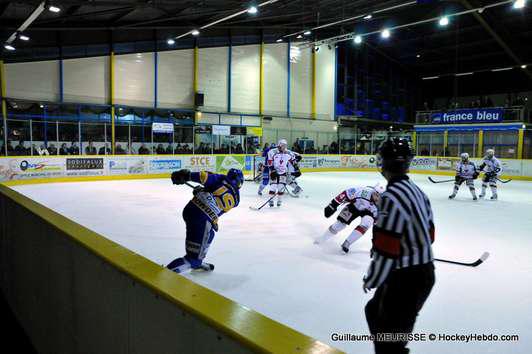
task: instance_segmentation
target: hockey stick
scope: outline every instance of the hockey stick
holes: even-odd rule
[[[498,178],[497,179],[498,181],[502,183],[507,183],[511,181],[513,180],[511,179],[509,179],[505,181]]]
[[[258,211],[260,210],[267,204],[272,200],[274,200],[272,199],[280,193],[278,192],[277,192],[271,196],[268,200],[258,207],[249,206],[251,207],[248,207],[252,210]],[[284,192],[286,189],[286,184],[285,186],[282,192]]]
[[[485,261],[486,261],[489,256],[489,252],[484,252],[479,259],[471,263],[467,263],[454,261],[442,259],[439,259],[435,258],[435,261],[443,262],[453,264],[459,265],[472,267],[476,267]]]
[[[428,177],[428,178],[432,183],[436,183],[436,184],[440,183],[444,183],[451,182],[455,181],[455,179],[451,179],[447,180],[437,181],[433,179],[431,178],[433,177]]]

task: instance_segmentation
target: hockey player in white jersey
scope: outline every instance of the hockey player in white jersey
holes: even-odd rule
[[[293,153],[287,149],[287,141],[284,139],[280,139],[276,148],[270,150],[268,153],[267,165],[270,171],[270,187],[269,194],[274,197],[269,202],[269,206],[272,207],[275,205],[274,199],[277,199],[276,204],[279,208],[282,203],[282,197],[286,188],[288,169],[288,165],[295,160]]]
[[[349,188],[338,195],[325,207],[324,212],[325,217],[328,218],[336,212],[338,207],[343,204],[347,204],[339,214],[335,223],[331,225],[325,233],[314,241],[315,244],[319,244],[334,236],[347,227],[356,218],[361,217],[360,223],[350,234],[343,243],[341,247],[344,252],[348,254],[350,245],[363,236],[373,225],[378,215],[377,205],[380,200],[380,196],[386,189],[378,183],[375,187],[361,187]]]
[[[462,183],[466,182],[467,187],[469,187],[470,192],[473,198],[473,200],[477,200],[477,198],[474,184],[474,180],[478,177],[479,173],[476,168],[475,164],[469,160],[469,153],[461,153],[461,161],[458,162],[456,166],[456,171],[455,182],[452,194],[449,197],[450,200],[455,198]]]
[[[485,174],[482,180],[482,186],[481,193],[479,196],[480,198],[484,198],[486,194],[486,190],[489,183],[489,185],[492,193],[491,200],[497,200],[498,196],[497,191],[497,178],[501,175],[502,171],[502,167],[500,162],[494,155],[494,150],[489,148],[486,152],[486,155],[483,160],[479,167],[479,172],[484,171]]]

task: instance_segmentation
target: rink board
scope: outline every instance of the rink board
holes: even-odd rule
[[[370,185],[383,181],[379,173],[328,172],[303,174],[300,181],[308,198],[286,198],[282,207],[255,212],[247,207],[265,200],[256,196],[257,184],[245,183],[242,189],[240,206],[223,217],[208,259],[217,265],[214,273],[188,274],[184,277],[216,293],[326,344],[352,354],[368,354],[372,352],[371,341],[336,341],[330,337],[334,333],[368,334],[363,310],[372,293],[364,294],[360,283],[368,265],[371,245],[371,230],[354,245],[349,255],[342,255],[338,248],[349,231],[321,246],[313,245],[312,238],[322,233],[333,220],[323,218],[323,208],[341,189],[354,185]],[[431,184],[424,175],[411,175],[412,179],[428,194],[435,212],[436,230],[435,255],[441,258],[472,262],[484,251],[491,251],[491,257],[479,267],[471,268],[437,263],[437,283],[416,324],[415,333],[467,334],[472,333],[518,334],[521,340],[512,342],[411,342],[412,352],[434,354],[488,352],[527,354],[532,343],[526,331],[532,324],[529,314],[523,310],[532,306],[532,263],[529,256],[532,242],[528,234],[532,226],[532,196],[528,182],[517,181],[499,186],[499,201],[472,201],[467,188],[462,188],[454,201],[446,199],[454,184]],[[151,260],[153,265],[166,264],[183,251],[185,225],[179,214],[193,193],[187,186],[174,186],[166,179],[144,179],[14,186],[17,192],[110,240],[115,250],[124,249]],[[51,314],[50,322],[70,331],[112,325],[108,332],[121,337],[118,329],[127,325],[119,322],[120,318],[147,319],[141,325],[174,319],[183,312],[170,312],[162,305],[142,312],[140,307],[165,300],[165,295],[156,295],[148,289],[140,300],[131,300],[143,283],[126,278],[136,285],[134,290],[116,290],[122,283],[118,275],[105,283],[96,272],[108,262],[90,263],[85,252],[78,258],[69,248],[63,252],[64,247],[49,247],[41,241],[47,231],[35,230],[30,244],[18,235],[10,249],[14,252],[26,249],[23,259],[35,259],[35,263],[6,267],[16,269],[18,278],[35,270],[44,260],[43,254],[55,256],[54,266],[41,266],[39,284],[46,281],[63,290],[61,294],[89,294],[95,288],[105,292],[103,299],[125,294],[106,308],[106,303],[93,305],[98,299],[85,297],[77,303],[76,311],[96,306],[98,316],[113,316],[102,325],[94,319],[95,315],[72,316],[68,327]],[[23,287],[28,294],[37,293],[41,303],[59,303],[52,294],[39,292],[31,285]],[[137,337],[158,349],[149,339],[166,334],[150,327]],[[78,279],[72,284],[72,275],[63,275],[61,269],[77,269],[90,280]],[[94,343],[86,343],[88,335],[84,334],[76,340],[94,352],[102,352]],[[242,319],[229,316],[232,324],[249,327]],[[240,352],[234,348],[217,347],[213,352]],[[30,229],[35,220],[26,218],[22,230]],[[180,341],[182,333],[176,330],[171,336]],[[140,325],[138,319],[130,328],[132,332]],[[186,340],[196,339],[189,330]],[[67,253],[66,262],[57,258]],[[104,271],[115,273],[111,266]],[[127,304],[130,312],[123,316]],[[173,346],[173,352],[184,352]],[[140,343],[130,343],[133,349]],[[112,352],[122,352],[114,346]],[[204,307],[208,315],[212,309]],[[293,352],[282,348],[280,352]]]
[[[74,181],[91,180],[134,179],[166,177],[173,171],[184,168],[194,171],[206,170],[216,172],[223,173],[232,168],[240,169],[247,175],[256,176],[258,164],[265,159],[254,155],[118,155],[116,156],[76,156],[6,157],[0,158],[0,181],[34,180],[53,179],[57,181],[66,181],[70,179]],[[305,154],[300,164],[301,169],[306,172],[313,171],[373,171],[377,168],[375,155],[313,155]],[[425,157],[419,156],[412,159],[411,172],[449,175],[453,174],[459,158],[435,157]],[[522,180],[532,180],[532,160],[500,159],[503,171],[503,178],[510,178]],[[474,163],[479,164],[482,160],[473,158]]]
[[[79,353],[83,352],[102,353],[106,352],[119,353],[189,352],[202,353],[249,353],[253,352],[276,353],[342,353],[337,350],[266,317],[170,271],[86,228],[0,183],[0,220],[2,225],[0,239],[1,287],[9,303],[37,350],[43,352]]]

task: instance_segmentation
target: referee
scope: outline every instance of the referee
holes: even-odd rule
[[[433,215],[428,197],[409,178],[407,174],[413,155],[407,140],[397,138],[389,139],[380,146],[377,156],[382,175],[387,179],[388,184],[379,205],[379,215],[373,229],[373,238],[372,259],[363,284],[364,292],[376,288],[376,292],[365,308],[366,317],[370,331],[375,337],[374,345],[376,354],[387,353],[400,354],[409,352],[405,338],[394,338],[393,334],[411,333],[417,316],[430,293],[435,281],[433,257],[431,246],[434,240],[434,228]],[[387,334],[379,338],[385,340],[379,340],[378,334]]]

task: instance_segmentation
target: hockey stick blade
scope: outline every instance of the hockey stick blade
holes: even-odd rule
[[[497,178],[498,181],[502,183],[507,183],[511,181],[512,181],[512,179],[504,180],[500,180],[502,179]]]
[[[460,262],[442,259],[437,259],[436,257],[435,261],[459,265],[472,267],[476,267],[487,260],[489,256],[489,252],[484,252],[479,259],[478,258],[475,262],[469,263]]]
[[[431,182],[436,184],[440,183],[444,183],[451,182],[455,181],[455,179],[451,179],[439,181],[434,180],[433,178],[429,176],[428,178]]]

